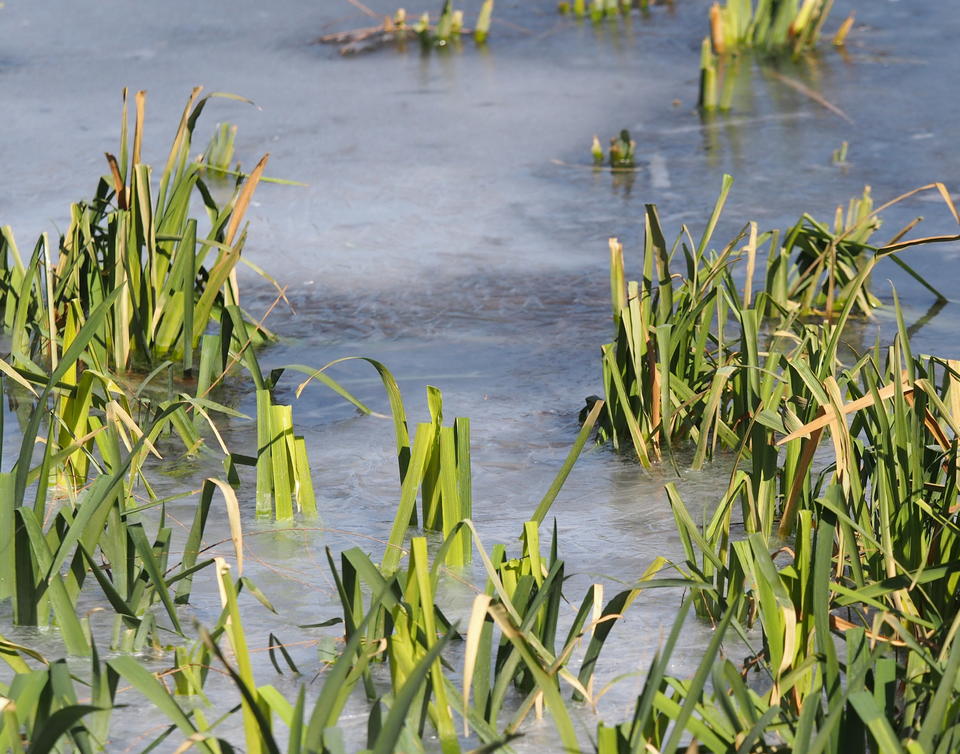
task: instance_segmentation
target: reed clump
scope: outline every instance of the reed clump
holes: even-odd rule
[[[684,579],[699,583],[685,602],[669,639],[654,659],[630,721],[597,729],[597,752],[676,751],[684,738],[693,735],[702,751],[721,752],[748,745],[751,751],[949,751],[960,735],[952,710],[960,703],[954,681],[960,655],[955,636],[959,606],[954,599],[957,517],[958,362],[911,353],[909,332],[894,294],[897,337],[887,349],[876,347],[845,364],[839,348],[848,321],[880,305],[868,292],[870,275],[878,260],[916,245],[958,240],[957,234],[902,241],[909,227],[884,245],[870,245],[878,220],[867,191],[839,213],[832,231],[806,216],[769,248],[765,288],[752,291],[759,234],[752,223],[723,251],[704,256],[686,233],[667,254],[653,208],[649,207],[643,281],[623,288],[620,245],[612,243],[612,294],[621,345],[603,347],[610,417],[621,437],[640,437],[635,453],[647,462],[683,438],[695,442],[694,468],[703,463],[711,444],[726,443],[736,454],[731,481],[705,524],[697,524],[672,483],[666,489],[686,558],[675,566]],[[666,669],[690,607],[716,628],[692,679],[671,678]],[[748,270],[742,285],[729,275],[731,256],[742,240]],[[723,643],[744,640],[752,652],[740,665],[722,654]],[[688,285],[718,313],[709,316],[683,302]],[[627,392],[620,365],[635,369],[647,391]],[[667,266],[678,246],[685,248],[686,274],[674,275]],[[832,460],[819,469],[813,462],[829,433]],[[685,356],[706,352],[702,370],[684,371]],[[944,186],[934,184],[923,189],[939,192],[954,220],[958,215]],[[671,350],[677,324],[694,345]],[[723,191],[703,239],[708,238],[724,197]],[[849,238],[855,248],[839,251]],[[755,643],[748,631],[760,629]]]
[[[71,225],[58,241],[56,258],[45,233],[28,259],[21,257],[9,226],[0,235],[3,318],[11,343],[9,361],[0,359],[0,388],[21,418],[21,446],[11,468],[2,471],[0,599],[9,600],[15,625],[58,628],[70,653],[90,656],[94,651],[88,619],[77,616],[73,606],[83,593],[96,592],[116,611],[110,648],[129,652],[162,646],[162,633],[183,634],[176,606],[189,600],[194,574],[213,562],[197,558],[209,511],[217,494],[223,498],[239,561],[243,562],[235,468],[245,458],[227,449],[212,417],[241,414],[211,399],[212,389],[237,367],[246,367],[268,408],[266,463],[258,461],[258,486],[270,490],[278,518],[290,517],[292,499],[309,515],[316,510],[303,438],[294,434],[289,407],[274,405],[253,348],[270,334],[240,308],[235,273],[247,234],[241,223],[267,159],[240,182],[225,208],[214,203],[200,176],[202,161],[189,160],[191,134],[207,101],[197,88],[188,100],[157,188],[150,167],[140,162],[145,106],[144,93],[137,93],[132,145],[127,132],[127,100],[124,94],[119,158],[108,156],[109,175],[100,180],[94,199],[71,207]],[[213,477],[205,481],[180,561],[174,560],[173,531],[165,515],[166,502],[155,493],[147,473],[161,452],[215,455],[222,452],[232,484]],[[197,381],[181,380],[184,391],[153,389],[161,375],[192,374],[195,351],[199,351]],[[189,210],[194,194],[204,199],[210,228],[204,237]],[[317,378],[355,400],[326,375]]]
[[[119,297],[90,347],[91,365],[105,370],[150,369],[165,359],[180,361],[186,370],[192,369],[194,353],[209,322],[223,320],[226,306],[240,306],[236,274],[246,239],[243,219],[269,158],[266,154],[223,206],[216,205],[199,176],[205,163],[189,159],[194,126],[211,96],[201,98],[197,88],[186,105],[158,183],[153,180],[153,169],[140,161],[145,108],[145,93],[137,93],[132,145],[127,131],[127,99],[124,93],[119,157],[107,154],[108,175],[100,179],[92,199],[71,206],[71,222],[54,249],[46,233],[37,242],[31,257],[24,259],[8,226],[0,239],[0,292],[3,302],[3,324],[13,335],[12,359],[14,366],[40,372],[35,360],[57,361],[56,350],[65,347],[65,326],[75,327],[116,290]],[[194,196],[202,199],[208,212],[209,230],[201,235],[197,219],[191,217],[190,202]],[[271,339],[269,332],[243,314],[252,336],[260,343]]]
[[[642,279],[626,283],[622,245],[611,240],[611,290],[616,341],[601,348],[607,413],[601,434],[618,448],[631,448],[642,464],[652,463],[680,441],[695,445],[694,467],[700,467],[718,445],[752,451],[745,438],[757,429],[756,421],[791,399],[786,381],[776,378],[778,365],[792,363],[805,349],[826,348],[817,358],[836,359],[840,331],[850,317],[869,317],[880,301],[868,289],[872,270],[881,259],[889,258],[942,300],[946,299],[899,257],[900,252],[919,244],[951,240],[951,236],[902,241],[912,224],[883,246],[870,244],[880,222],[868,189],[837,211],[832,227],[805,214],[789,230],[760,233],[756,223],[748,223],[721,251],[709,251],[710,241],[732,183],[728,176],[701,238],[696,244],[686,228],[668,246],[655,205],[646,208]],[[817,316],[827,319],[828,327],[821,335],[808,330],[807,320]],[[734,279],[734,264],[741,264],[745,281],[741,288]],[[947,197],[946,190],[935,184],[923,188]],[[786,333],[788,337],[765,337],[763,333]]]
[[[752,49],[767,53],[786,53],[796,55],[815,47],[824,24],[833,5],[832,0],[759,0],[756,4],[751,0],[728,0],[722,5],[718,2],[712,3],[709,13],[710,40],[716,54],[734,53],[743,50]]]
[[[340,55],[350,55],[371,51],[388,44],[404,45],[408,40],[417,39],[424,50],[459,44],[463,35],[472,35],[476,44],[480,46],[485,44],[489,36],[494,7],[494,0],[483,0],[477,15],[474,27],[470,29],[464,25],[464,11],[453,7],[452,0],[443,0],[443,5],[434,23],[429,12],[425,11],[412,22],[405,8],[400,8],[391,16],[383,16],[380,24],[326,35],[318,39],[318,43],[339,45]],[[377,14],[370,12],[373,17],[378,18]]]
[[[605,155],[597,136],[592,137],[591,154],[594,165],[600,167],[606,165],[612,168],[631,169],[635,167],[636,149],[636,144],[627,129],[622,129],[617,136],[610,138],[608,151]]]
[[[730,109],[740,67],[740,58],[751,55],[763,59],[786,56],[797,58],[814,50],[833,4],[833,0],[746,0],[727,0],[724,4],[715,1],[709,9],[709,35],[703,38],[701,49],[698,107],[705,113]],[[834,46],[842,46],[853,23],[852,15],[841,26],[834,38]]]
[[[563,0],[557,4],[558,12],[563,15],[571,15],[579,19],[589,17],[595,24],[605,19],[613,19],[624,16],[629,16],[635,9],[645,14],[652,3],[648,0],[588,0]]]
[[[683,731],[698,738],[706,751],[721,752],[747,737],[757,751],[847,751],[852,745],[866,751],[950,751],[960,734],[953,711],[958,703],[955,676],[960,660],[955,634],[959,607],[954,595],[957,521],[957,416],[951,402],[959,383],[956,362],[911,355],[902,320],[897,339],[888,350],[875,349],[849,367],[814,367],[799,358],[797,365],[819,406],[814,419],[784,433],[776,444],[786,448],[778,492],[758,507],[756,497],[742,493],[752,476],[738,472],[708,523],[697,526],[672,484],[667,489],[687,557],[677,568],[683,576],[701,584],[686,601],[669,640],[653,662],[631,722],[599,729],[600,752],[633,752],[649,746],[672,751]],[[665,674],[670,655],[690,606],[717,628],[693,678],[685,681]],[[721,654],[724,637],[745,639],[750,653],[739,665]],[[831,436],[834,460],[820,471],[810,463],[827,430]],[[734,535],[735,520],[742,517],[747,535]],[[747,636],[751,628],[760,630],[755,642]]]

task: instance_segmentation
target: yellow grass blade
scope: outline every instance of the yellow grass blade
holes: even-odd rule
[[[833,409],[825,406],[824,414],[794,431],[777,442],[779,446],[798,438],[810,435],[816,430],[821,429],[836,421],[837,417]],[[861,398],[846,404],[842,408],[842,415],[845,416],[874,405],[874,395],[866,395]],[[897,387],[896,383],[890,383],[879,390],[878,393],[881,400],[886,400],[890,398],[896,393]],[[902,386],[905,394],[913,392],[914,388],[907,383],[904,371]]]
[[[250,174],[249,178],[244,182],[243,187],[231,214],[230,222],[225,235],[225,244],[231,245],[261,177],[270,155],[269,153],[264,155]]]
[[[236,557],[238,579],[242,575],[243,571],[243,536],[238,499],[235,490],[229,485],[221,480],[212,477],[207,480],[216,485],[223,495],[233,544]]]

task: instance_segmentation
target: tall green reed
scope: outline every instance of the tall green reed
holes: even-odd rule
[[[854,317],[870,316],[880,302],[868,289],[873,267],[888,257],[942,300],[942,295],[898,256],[899,252],[919,244],[947,241],[955,236],[935,236],[902,241],[914,223],[899,231],[887,245],[869,244],[879,222],[868,191],[838,212],[833,230],[805,214],[789,231],[760,233],[755,223],[749,223],[719,251],[708,250],[733,180],[726,176],[718,199],[698,244],[685,227],[669,247],[655,206],[647,205],[641,279],[626,283],[622,245],[611,239],[611,294],[616,340],[601,348],[606,411],[600,434],[617,448],[630,448],[641,463],[648,466],[682,442],[694,448],[693,468],[699,468],[719,446],[734,449],[755,463],[754,478],[773,475],[776,459],[769,451],[770,432],[782,426],[783,416],[800,421],[796,407],[809,405],[809,374],[795,371],[808,363],[821,378],[834,369],[845,323]],[[817,315],[827,320],[821,331],[809,330],[808,320]],[[884,205],[881,210],[917,192],[910,192]],[[915,190],[934,189],[948,198],[940,184]],[[739,265],[743,282],[733,272]]]
[[[709,19],[712,46],[718,54],[736,52],[743,49],[756,49],[768,53],[788,52],[795,55],[814,48],[833,4],[831,0],[760,0],[755,4],[750,0],[729,0],[722,6],[715,1],[710,8]]]

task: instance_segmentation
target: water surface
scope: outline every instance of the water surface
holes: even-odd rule
[[[764,228],[784,226],[805,210],[823,219],[869,184],[879,202],[936,179],[960,187],[956,85],[958,17],[947,4],[838,2],[830,29],[853,7],[859,18],[845,55],[829,48],[802,64],[752,65],[738,88],[733,112],[704,120],[695,111],[698,54],[708,2],[680,0],[625,23],[583,24],[556,16],[553,0],[498,3],[489,47],[420,53],[416,45],[345,58],[313,41],[323,33],[369,23],[348,2],[191,2],[82,4],[9,0],[0,11],[0,94],[5,102],[0,222],[13,224],[23,248],[41,231],[65,228],[70,202],[89,195],[105,165],[101,154],[116,149],[120,88],[148,89],[146,155],[157,165],[191,86],[242,94],[257,103],[212,102],[197,132],[201,144],[218,120],[239,123],[238,156],[248,168],[269,151],[269,174],[305,182],[307,187],[261,185],[252,210],[247,256],[275,276],[293,307],[278,307],[268,322],[283,338],[261,356],[267,367],[361,355],[379,358],[397,375],[412,422],[426,419],[424,385],[443,389],[445,415],[472,418],[475,518],[485,544],[511,543],[554,477],[576,433],[583,397],[600,392],[599,345],[611,337],[607,274],[607,237],[621,237],[636,272],[644,203],[656,202],[670,235],[686,223],[699,235],[725,171],[737,179],[717,241],[754,219]],[[337,632],[296,628],[338,614],[323,549],[359,546],[379,555],[398,499],[390,422],[360,415],[317,385],[295,400],[296,377],[287,377],[277,398],[295,403],[295,422],[308,439],[321,520],[282,527],[254,520],[252,482],[241,489],[247,539],[247,573],[280,609],[275,617],[250,600],[245,624],[253,645],[265,648],[269,630],[294,645],[293,654],[311,674],[318,666],[314,639]],[[678,478],[668,466],[650,472],[600,447],[583,455],[551,512],[556,519],[573,602],[596,580],[612,590],[632,582],[657,555],[681,555],[662,484]],[[643,595],[612,634],[598,682],[645,667],[672,620],[681,595],[666,590]],[[605,140],[625,126],[637,139],[640,169],[630,180],[588,167],[591,136]],[[911,250],[910,262],[950,295],[960,281],[956,245]],[[883,236],[920,214],[929,216],[929,233],[956,232],[948,212],[929,196],[918,196],[890,210]],[[678,480],[684,497],[696,511],[714,503],[730,470],[720,463]],[[915,334],[915,349],[957,358],[953,304]],[[146,706],[125,697],[134,706],[116,714],[112,750],[139,749],[137,734],[152,726]],[[888,276],[904,298],[912,322],[929,307],[930,296],[891,267],[876,276],[876,291],[889,301]],[[380,411],[387,406],[373,369],[355,363],[338,368],[337,377]],[[465,615],[481,575],[476,569],[444,581],[450,615]],[[220,471],[214,462],[176,463],[178,475],[162,477],[158,488],[170,494]],[[210,626],[220,610],[211,574],[197,579],[191,615]],[[618,684],[601,705],[608,722],[625,716],[643,676]],[[711,629],[691,621],[672,672],[688,671]],[[273,289],[248,274],[246,306],[256,315],[273,303]],[[517,748],[540,752],[556,746],[549,724],[533,724]],[[251,450],[253,424],[234,421],[226,430],[235,450]],[[6,629],[5,633],[58,654],[55,634]],[[777,77],[799,80],[848,115],[846,121]],[[290,687],[259,652],[257,681]],[[861,332],[865,343],[892,330],[888,314]],[[843,140],[850,143],[848,166],[831,165],[831,153]],[[172,504],[170,514],[189,522],[192,502]],[[356,736],[363,736],[364,705],[356,703]],[[214,521],[208,540],[227,538],[224,524]],[[252,415],[253,397],[239,394],[238,407]],[[379,0],[370,7],[392,13],[393,4]],[[480,3],[465,3],[468,19]],[[597,722],[585,712],[584,731]]]

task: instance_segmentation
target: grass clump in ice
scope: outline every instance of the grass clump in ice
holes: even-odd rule
[[[400,8],[391,16],[380,16],[367,8],[362,8],[366,14],[381,22],[376,25],[325,35],[316,40],[321,43],[339,45],[340,55],[351,55],[374,50],[388,44],[404,45],[408,40],[417,39],[424,50],[457,45],[464,34],[472,34],[476,45],[484,45],[488,39],[494,6],[494,0],[482,0],[473,30],[464,27],[464,10],[455,9],[451,0],[444,0],[436,22],[432,21],[430,13],[425,11],[412,22],[406,8]]]

